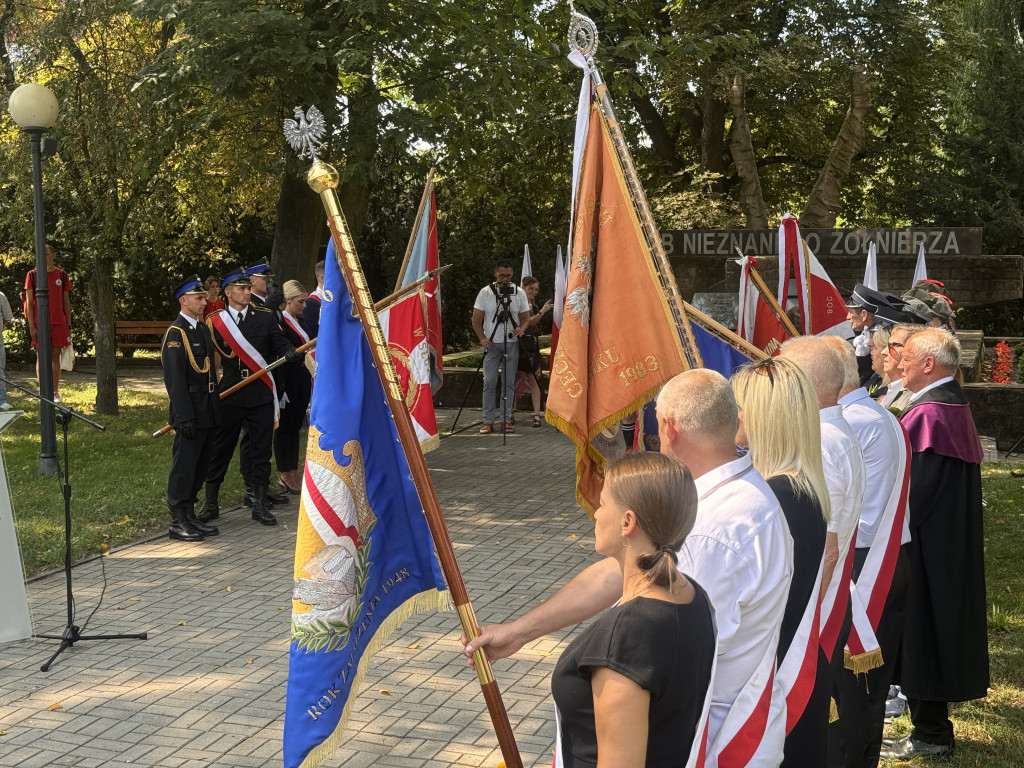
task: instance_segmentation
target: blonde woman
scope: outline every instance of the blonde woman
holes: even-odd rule
[[[885,353],[889,343],[891,332],[890,328],[880,324],[876,324],[869,329],[868,346],[871,362],[872,375],[863,384],[870,396],[876,399],[884,395],[891,380],[888,372],[885,367]]]
[[[551,678],[560,727],[559,749],[565,768],[598,765],[664,767],[685,765],[692,749],[699,749],[703,728],[699,728],[708,698],[716,649],[712,609],[703,589],[677,569],[677,555],[695,521],[698,496],[690,471],[675,458],[657,452],[629,455],[609,466],[595,519],[595,551],[618,561],[622,577],[622,599],[595,619],[564,651]]]
[[[770,358],[760,363],[744,366],[733,375],[732,384],[740,414],[737,444],[749,447],[752,462],[775,494],[786,517],[794,545],[794,571],[783,619],[778,650],[777,690],[773,694],[773,714],[777,703],[785,700],[789,708],[783,766],[826,766],[828,720],[831,686],[828,661],[817,642],[817,622],[812,618],[819,599],[830,505],[822,464],[818,400],[812,380],[796,363],[784,358]],[[809,654],[815,661],[813,688],[807,675],[798,683],[782,671],[801,668],[800,660]],[[809,694],[790,696],[790,690],[808,690]],[[787,715],[786,709],[781,707],[780,717]]]
[[[297,495],[301,492],[302,480],[299,455],[300,433],[304,425],[307,409],[311,400],[312,378],[302,359],[302,357],[279,368],[277,380],[283,403],[278,426],[274,434],[274,448],[281,492]],[[289,343],[298,348],[311,340],[303,319],[303,312],[308,295],[302,284],[295,280],[288,280],[283,287],[284,302],[281,313],[281,327]]]

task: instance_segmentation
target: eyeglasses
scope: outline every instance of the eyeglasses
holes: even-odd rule
[[[889,351],[892,352],[896,350],[904,347],[905,343],[893,342],[890,341],[887,346]]]
[[[768,377],[771,387],[774,388],[774,375],[773,373],[776,360],[770,357],[751,366],[752,370],[759,375]]]

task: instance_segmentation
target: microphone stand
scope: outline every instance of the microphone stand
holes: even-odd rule
[[[54,408],[54,419],[62,428],[63,452],[63,470],[58,463],[58,476],[62,481],[62,492],[64,503],[65,533],[65,552],[64,567],[66,582],[67,622],[64,630],[61,635],[40,634],[35,637],[62,640],[59,648],[39,669],[44,672],[48,671],[55,659],[65,650],[73,646],[75,642],[90,640],[129,639],[147,639],[147,633],[102,635],[83,635],[80,628],[74,624],[74,599],[72,587],[71,561],[72,553],[71,526],[71,504],[72,488],[69,476],[69,457],[68,440],[69,428],[72,418],[76,418],[101,431],[105,431],[105,427],[68,407],[44,397],[4,377],[0,377],[7,385],[17,389],[42,403],[48,404]]]

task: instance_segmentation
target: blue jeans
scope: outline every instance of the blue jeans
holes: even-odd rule
[[[482,406],[484,423],[493,423],[495,419],[495,390],[501,380],[499,370],[507,349],[507,359],[504,383],[504,405],[501,421],[510,421],[514,397],[514,386],[518,363],[519,346],[517,341],[493,343],[490,349],[485,351],[483,363],[484,372]]]
[[[0,335],[0,376],[6,376],[5,368],[6,366],[6,353],[2,335]],[[6,402],[7,394],[6,383],[0,378],[0,403]]]

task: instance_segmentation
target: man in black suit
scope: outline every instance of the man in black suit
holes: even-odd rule
[[[209,329],[201,320],[206,303],[205,290],[197,275],[192,275],[175,290],[181,311],[164,336],[161,352],[164,382],[170,400],[168,422],[176,429],[172,450],[172,463],[168,481],[167,504],[171,514],[169,538],[185,541],[199,541],[219,533],[216,527],[204,524],[195,515],[196,496],[205,479],[213,445],[213,435],[220,413],[214,366],[214,348]]]
[[[267,507],[267,496],[271,467],[272,443],[278,396],[272,376],[266,375],[222,400],[222,422],[216,432],[212,457],[206,479],[206,499],[199,516],[205,523],[219,515],[219,492],[244,423],[249,436],[248,452],[240,456],[242,476],[251,484],[252,518],[264,525],[276,525],[276,520]],[[282,332],[272,312],[267,309],[251,305],[251,284],[243,270],[236,270],[223,277],[222,284],[228,307],[224,310],[211,314],[208,320],[214,344],[221,356],[222,374],[219,391],[224,391],[266,366],[280,355],[291,361],[300,358]]]

